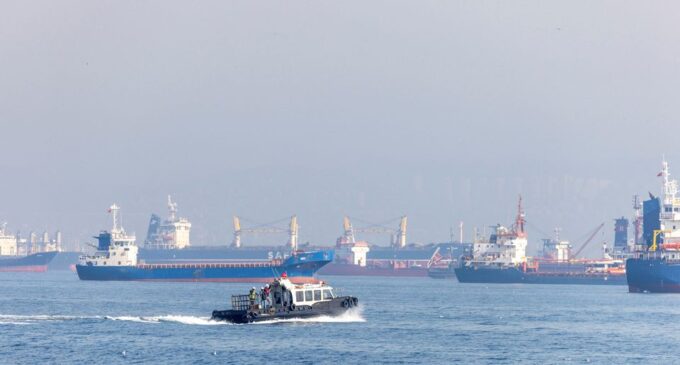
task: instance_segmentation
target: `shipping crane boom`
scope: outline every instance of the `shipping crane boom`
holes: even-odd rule
[[[588,238],[579,248],[573,255],[572,258],[576,258],[587,246],[594,238],[600,230],[604,227],[605,223],[603,222],[598,226]]]

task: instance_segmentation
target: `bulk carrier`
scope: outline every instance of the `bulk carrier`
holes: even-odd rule
[[[7,233],[6,225],[4,222],[0,227],[0,272],[46,272],[50,263],[58,253],[56,249],[48,247],[44,247],[40,250],[37,249],[28,251],[27,249],[20,249],[18,242],[17,236]]]
[[[344,234],[336,241],[334,261],[320,268],[318,274],[323,275],[379,276],[392,276],[396,277],[415,276],[450,277],[452,273],[448,266],[467,249],[470,245],[448,243],[419,246],[406,244],[406,231],[407,217],[399,218],[399,224],[396,229],[374,224],[368,227],[353,229],[348,216],[344,218]],[[298,249],[298,225],[296,216],[290,217],[285,228],[275,225],[283,220],[268,224],[256,224],[251,227],[243,227],[238,216],[233,217],[234,234],[231,245],[209,246],[196,246],[190,240],[191,223],[187,219],[177,216],[177,205],[169,196],[167,204],[169,215],[163,220],[156,214],[152,214],[146,238],[143,246],[139,248],[139,258],[147,263],[162,264],[208,262],[229,260],[260,261],[283,259]],[[241,237],[246,234],[284,234],[288,236],[287,244],[276,246],[244,246]],[[356,231],[363,233],[389,234],[392,238],[390,247],[373,245],[353,239]],[[305,246],[305,250],[326,250],[327,248]]]
[[[399,229],[393,230],[389,228],[375,225],[367,228],[355,229],[352,224],[349,217],[344,217],[343,224],[343,235],[336,240],[335,255],[335,260],[320,270],[318,274],[325,275],[370,276],[401,277],[427,277],[442,278],[451,277],[452,273],[450,267],[456,262],[454,257],[458,257],[470,246],[465,244],[449,243],[432,244],[424,246],[406,245],[406,238],[407,216],[399,218]],[[367,241],[356,240],[355,231],[374,233],[390,233],[393,237],[390,248],[371,245]]]
[[[551,262],[542,269],[539,260],[529,260],[526,255],[527,243],[527,234],[525,230],[525,217],[520,198],[515,223],[510,227],[499,225],[495,227],[488,239],[474,243],[472,254],[463,258],[460,266],[454,270],[458,281],[462,283],[516,283],[539,284],[625,284],[625,273],[622,260],[615,260],[610,257],[600,260],[589,261],[584,263],[572,263],[568,259],[561,262]]]
[[[90,255],[83,255],[76,266],[77,274],[81,280],[126,281],[188,281],[197,282],[201,281],[224,282],[268,282],[286,273],[293,282],[316,282],[314,275],[319,268],[333,260],[333,251],[301,252],[294,252],[288,257],[266,261],[260,260],[240,260],[222,261],[218,260],[194,262],[172,263],[148,263],[138,259],[138,249],[135,236],[124,233],[118,216],[120,208],[115,204],[108,210],[112,213],[113,223],[112,231],[103,231],[96,237],[98,241],[97,253]]]
[[[629,258],[626,263],[627,271],[627,280],[629,292],[680,293],[680,200],[677,196],[678,190],[678,184],[676,180],[670,178],[668,163],[664,160],[662,164],[662,170],[657,176],[661,177],[663,190],[661,198],[650,195],[650,199],[644,202],[643,209],[643,235],[644,245],[637,245],[637,251],[633,258]]]

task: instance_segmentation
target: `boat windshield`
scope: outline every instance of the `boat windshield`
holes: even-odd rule
[[[333,299],[334,296],[332,290],[330,289],[324,289],[323,292],[323,299],[325,300],[329,299]]]

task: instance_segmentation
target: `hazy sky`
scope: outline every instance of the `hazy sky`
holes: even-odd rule
[[[9,222],[10,229],[63,231],[66,240],[82,242],[110,224],[105,209],[114,201],[123,207],[125,227],[143,237],[150,212],[165,213],[165,195],[174,194],[182,214],[194,222],[193,243],[224,244],[231,240],[231,215],[237,214],[264,222],[297,213],[301,226],[301,240],[329,246],[340,233],[343,214],[379,222],[405,214],[410,218],[409,242],[447,241],[450,227],[462,219],[468,228],[512,221],[518,193],[525,197],[531,247],[555,226],[564,227],[563,236],[576,241],[604,220],[608,224],[603,238],[613,239],[612,218],[630,214],[631,195],[659,191],[658,171],[663,152],[680,177],[680,153],[676,144],[680,130],[680,3],[673,1],[297,1],[281,2],[227,1],[4,1],[0,3],[0,131],[2,138],[0,219]],[[285,237],[243,238],[244,244],[283,242]],[[364,237],[385,245],[387,237]]]

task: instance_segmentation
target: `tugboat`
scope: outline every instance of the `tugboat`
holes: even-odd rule
[[[322,316],[337,316],[358,305],[358,298],[350,296],[336,296],[332,287],[322,282],[315,284],[293,284],[284,272],[280,278],[275,280],[269,285],[270,293],[266,300],[261,300],[260,293],[256,292],[254,286],[251,290],[252,295],[232,295],[231,299],[232,309],[228,310],[213,310],[212,315],[212,320],[225,321],[242,324],[277,319],[308,318]]]

